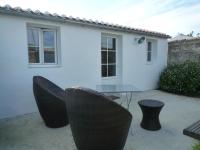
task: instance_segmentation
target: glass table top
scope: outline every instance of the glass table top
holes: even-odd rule
[[[113,84],[104,84],[100,85],[96,85],[96,89],[98,92],[105,93],[123,93],[130,92],[139,91],[137,88],[132,85],[126,84],[115,84],[117,85]]]

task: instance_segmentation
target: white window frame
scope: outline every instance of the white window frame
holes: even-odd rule
[[[59,42],[58,44],[59,40],[58,35],[59,35],[58,30],[58,28],[49,26],[41,25],[27,25],[27,47],[28,57],[28,61],[29,67],[51,67],[60,66],[59,61]],[[35,29],[39,31],[39,63],[30,63],[29,60],[28,39],[28,29]],[[48,63],[44,62],[44,49],[43,32],[46,31],[53,31],[54,33],[54,44],[55,54],[54,52],[55,56],[55,62],[53,63]]]
[[[103,79],[107,79],[116,78],[117,76],[117,38],[113,36],[107,35],[102,35],[101,37],[101,41],[103,37],[107,38],[107,47],[106,45],[107,49],[106,50],[102,50],[102,45],[101,48],[101,53],[102,51],[107,52],[107,63],[105,64],[102,63],[102,61],[101,62],[101,76]],[[108,65],[107,66],[111,65],[115,65],[115,75],[113,76],[108,76],[108,66],[107,69],[107,76],[105,77],[102,76],[102,65]],[[108,50],[108,38],[112,38],[113,39],[114,37],[115,41],[115,50]],[[108,52],[115,52],[115,63],[108,63],[108,56]],[[102,53],[101,55],[101,60],[102,60]]]
[[[41,44],[42,50],[42,63],[44,64],[48,64],[46,65],[51,64],[57,64],[57,39],[56,41],[57,37],[56,30],[54,29],[42,29],[41,33],[42,35],[41,34],[42,38],[42,46]],[[43,39],[44,39],[43,35],[45,35],[42,33],[46,31],[49,31],[54,32],[54,47],[53,48],[55,49],[54,52],[55,50],[55,62],[53,63],[48,63],[44,62],[44,48],[47,48],[49,47],[45,47],[44,47],[44,43]],[[48,48],[52,48],[53,47],[50,47]]]

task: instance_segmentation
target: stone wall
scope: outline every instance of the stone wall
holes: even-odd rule
[[[200,38],[194,38],[192,39],[176,41],[172,41],[168,43],[168,64],[177,63],[177,64],[185,62],[186,60],[195,61],[200,61]]]

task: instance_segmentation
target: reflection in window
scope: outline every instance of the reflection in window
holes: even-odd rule
[[[28,29],[28,45],[29,61],[31,63],[39,63],[39,31],[36,29]]]
[[[55,39],[54,35],[54,31],[43,31],[43,35],[44,47],[54,47],[55,42],[54,39],[55,41],[54,37]]]
[[[110,51],[108,51],[108,62],[109,64],[114,63],[116,63],[116,52]]]
[[[29,59],[29,63],[34,63],[43,64],[47,63],[54,64],[56,63],[56,30],[48,29],[36,28],[32,27],[28,27],[27,31],[28,33],[28,45]]]
[[[147,62],[151,62],[152,58],[152,42],[148,42],[147,45]]]
[[[106,77],[107,75],[108,66],[106,65],[102,65],[102,77]]]
[[[101,49],[103,49],[107,50],[107,38],[103,37],[102,36],[101,43]]]
[[[108,63],[107,58],[107,51],[101,51],[101,57],[102,61],[101,59],[102,64],[107,64]]]
[[[101,69],[102,73],[102,77],[107,77],[116,76],[116,38],[104,36],[102,36],[101,43],[101,61],[102,67]]]
[[[115,50],[115,38],[108,37],[107,40],[108,48],[107,46],[108,50]]]
[[[44,47],[43,45],[44,49],[44,62],[47,63],[54,63],[55,61],[55,45],[54,47],[55,43],[55,38],[54,31],[44,31],[43,34]]]
[[[108,65],[108,76],[115,76],[116,74],[116,65]]]

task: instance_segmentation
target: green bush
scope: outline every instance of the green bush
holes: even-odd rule
[[[169,65],[161,74],[159,84],[159,88],[162,90],[175,93],[193,96],[199,96],[200,94],[200,62],[190,62],[188,61],[182,64],[177,64]]]
[[[200,142],[196,143],[193,147],[193,150],[200,150]]]

